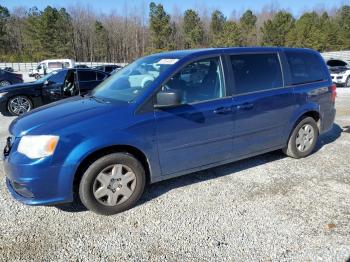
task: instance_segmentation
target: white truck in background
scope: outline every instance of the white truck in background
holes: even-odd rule
[[[75,61],[71,59],[51,59],[47,60],[44,60],[39,63],[37,67],[29,70],[29,75],[30,77],[34,77],[37,79],[41,78],[42,76],[52,72],[53,71],[64,68],[73,68],[75,65]]]

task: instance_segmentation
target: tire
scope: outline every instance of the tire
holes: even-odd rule
[[[36,79],[40,79],[42,77],[38,74],[35,74],[34,77]]]
[[[135,205],[143,193],[146,182],[145,172],[141,163],[129,153],[113,153],[100,158],[91,164],[82,176],[79,186],[79,196],[81,201],[86,208],[96,213],[104,215],[111,215],[116,214],[131,208]]]
[[[11,82],[7,80],[3,80],[1,81],[0,82],[0,88],[6,86],[11,85]]]
[[[311,117],[303,117],[300,121],[295,127],[289,139],[287,146],[282,150],[286,155],[297,159],[306,157],[312,153],[316,145],[319,133],[319,131],[315,120]],[[312,130],[309,132],[310,128]],[[313,138],[310,140],[311,136]]]
[[[347,78],[344,86],[347,87],[349,87],[350,89],[350,76],[347,77]]]
[[[7,108],[9,113],[13,116],[18,116],[24,113],[28,112],[33,109],[33,104],[31,100],[31,99],[26,96],[19,95],[10,98],[7,103]]]

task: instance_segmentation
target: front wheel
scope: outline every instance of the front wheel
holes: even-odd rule
[[[10,114],[14,116],[18,116],[29,111],[33,109],[33,104],[31,100],[28,97],[24,96],[14,96],[8,100],[7,107]]]
[[[298,124],[294,129],[289,139],[288,144],[283,150],[284,153],[289,156],[295,158],[302,158],[307,156],[311,154],[315,147],[317,142],[319,130],[315,121],[312,117],[304,117]]]
[[[144,191],[146,181],[144,168],[138,160],[128,153],[114,153],[102,157],[91,164],[84,174],[80,182],[79,189],[79,195],[81,200],[85,207],[99,214],[110,215],[124,211],[134,206]]]

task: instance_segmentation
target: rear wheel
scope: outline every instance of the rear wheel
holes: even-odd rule
[[[36,74],[34,75],[35,79],[40,79],[42,77],[38,74]]]
[[[345,87],[350,87],[350,76],[348,76],[346,82],[345,83]]]
[[[14,96],[8,100],[7,107],[10,114],[14,116],[18,116],[31,110],[32,110],[33,106],[32,102],[28,97],[24,96]]]
[[[298,124],[294,129],[289,139],[287,147],[282,150],[287,155],[294,158],[302,158],[307,156],[311,154],[315,147],[317,142],[318,136],[318,128],[315,120],[311,117],[304,117]]]
[[[133,207],[141,196],[144,190],[146,180],[144,168],[138,160],[128,153],[113,153],[100,158],[93,163],[91,165],[84,174],[80,182],[79,189],[79,195],[81,200],[85,207],[97,213],[105,215],[110,215],[118,213]]]

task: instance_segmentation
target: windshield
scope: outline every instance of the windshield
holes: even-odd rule
[[[156,56],[149,56],[137,60],[119,71],[100,84],[92,91],[92,95],[99,98],[105,98],[115,100],[120,100],[129,102],[133,100],[147,89],[159,76],[162,72],[177,62],[179,59],[172,59]]]
[[[49,79],[50,77],[57,73],[57,71],[54,71],[42,77],[35,81],[37,83],[42,83]]]

